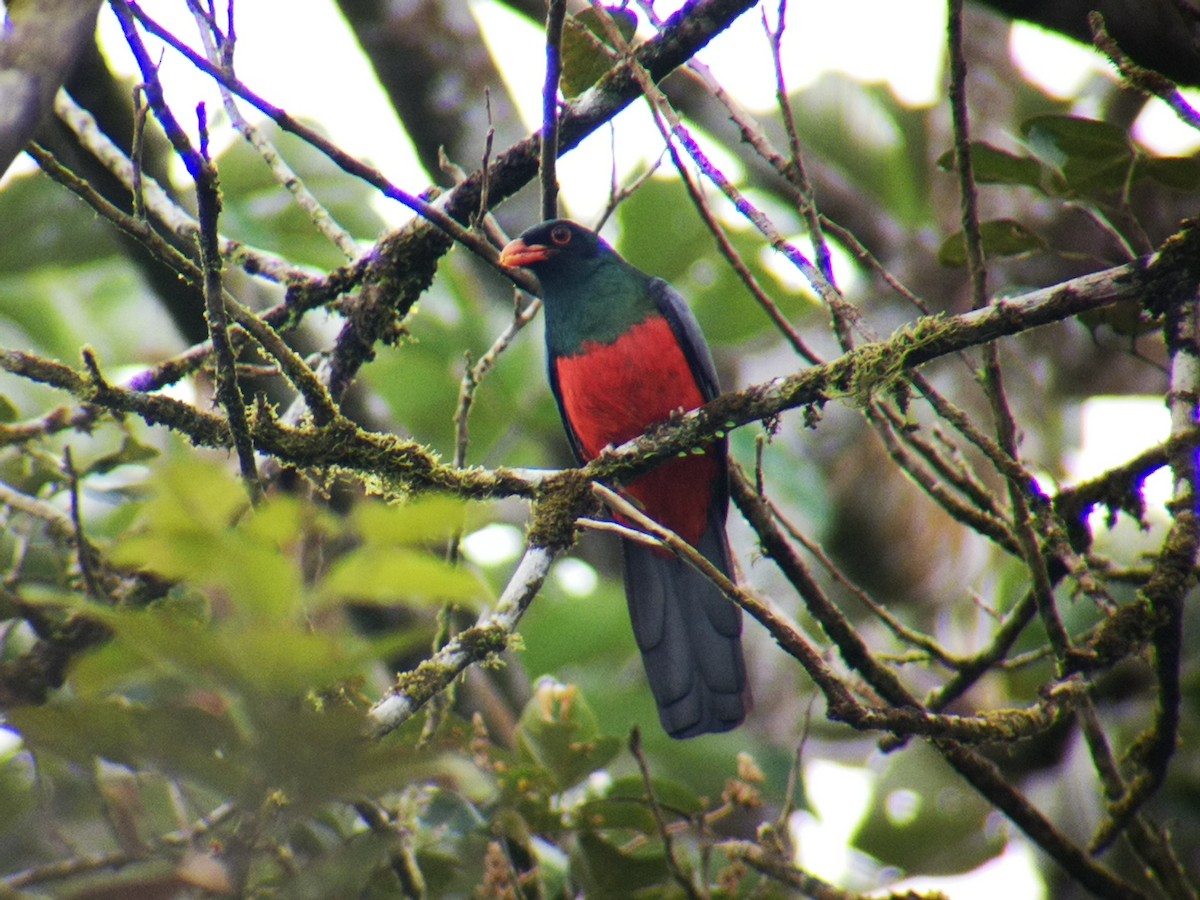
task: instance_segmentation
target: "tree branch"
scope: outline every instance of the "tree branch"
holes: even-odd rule
[[[33,137],[52,105],[55,95],[67,77],[95,30],[100,0],[9,0],[5,21],[0,28],[0,176],[7,170],[11,163]]]

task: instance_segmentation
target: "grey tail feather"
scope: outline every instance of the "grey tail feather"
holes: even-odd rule
[[[658,554],[645,545],[623,540],[625,586],[633,628],[664,731],[678,739],[734,729],[745,719],[751,700],[740,639],[742,611],[689,563],[675,557]],[[731,570],[723,524],[714,516],[697,549],[729,576]]]

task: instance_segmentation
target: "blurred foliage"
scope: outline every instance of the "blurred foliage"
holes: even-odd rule
[[[225,455],[202,452],[163,430],[110,414],[0,449],[0,483],[36,506],[3,510],[0,663],[6,673],[86,623],[104,633],[79,649],[44,703],[5,702],[0,744],[0,880],[18,896],[146,897],[199,891],[269,897],[672,897],[681,895],[628,734],[638,726],[652,792],[672,833],[680,872],[708,884],[712,897],[786,897],[783,887],[735,858],[725,839],[773,841],[795,853],[784,812],[807,807],[807,759],[838,758],[871,788],[850,841],[874,868],[842,873],[847,887],[866,890],[902,873],[965,873],[1000,855],[1015,833],[925,744],[881,754],[872,740],[824,718],[808,679],[753,622],[745,630],[758,707],[740,731],[676,743],[661,733],[631,635],[612,541],[588,535],[574,551],[602,576],[582,598],[553,576],[523,621],[512,651],[461,680],[444,703],[380,742],[367,738],[370,703],[456,629],[493,607],[511,572],[511,559],[482,563],[456,551],[458,538],[492,523],[525,524],[524,503],[374,496],[337,472],[299,472],[253,508]],[[865,637],[921,693],[934,690],[946,673],[882,626],[850,584],[863,585],[907,627],[933,635],[956,654],[970,654],[1029,591],[1028,569],[950,520],[895,469],[854,411],[832,405],[735,431],[730,452],[802,532],[826,543],[841,575],[813,566]],[[971,146],[984,214],[982,245],[999,292],[1064,280],[1085,264],[1153,246],[1175,227],[1151,217],[1200,189],[1200,161],[1155,157],[1131,139],[1127,122],[1075,115],[1025,82],[1012,82],[1009,116]],[[905,107],[887,87],[832,73],[790,96],[800,142],[832,199],[856,226],[893,236],[868,248],[939,310],[963,307],[965,250],[954,190],[952,139],[938,110]],[[46,177],[14,178],[0,193],[0,344],[77,364],[88,346],[112,382],[183,349],[158,296],[103,222]],[[459,248],[442,258],[434,284],[357,379],[352,405],[368,426],[409,437],[450,459],[462,377],[513,320],[513,293]],[[615,245],[634,265],[671,281],[692,303],[729,388],[800,368],[770,318],[721,256],[677,177],[648,178],[615,212]],[[1160,357],[1143,362],[1145,322],[1098,317],[1041,343],[1035,334],[1014,342],[1013,395],[1031,465],[1063,472],[1078,395],[1098,388],[1139,394],[1161,389]],[[535,326],[518,336],[475,392],[467,464],[559,467],[569,461]],[[218,156],[226,234],[323,273],[345,262],[280,188],[255,152],[239,141]],[[997,763],[1082,834],[1096,814],[1074,808],[1096,777],[1074,734],[1059,729],[993,752]],[[383,230],[372,192],[306,144],[268,127],[267,134],[337,221],[365,245]],[[731,223],[728,240],[786,318],[830,358],[838,352],[823,306],[778,271],[758,233]],[[1057,676],[1038,623],[1014,644],[1022,664],[994,671],[954,712],[1027,705]],[[1097,680],[1095,692],[1117,749],[1127,750],[1152,712],[1149,668],[1137,659]],[[1187,865],[1200,865],[1200,762],[1181,753],[1158,800]],[[616,59],[592,12],[566,22],[563,94],[574,98],[596,84]],[[820,629],[735,515],[730,526],[745,581],[814,636]],[[26,423],[66,407],[63,394],[5,373],[0,376],[0,424]],[[913,318],[860,260],[846,263],[849,302],[881,328]],[[1116,531],[1095,536],[1116,567],[1141,568],[1164,521],[1122,518]],[[806,231],[787,193],[745,172],[742,187],[789,241]],[[954,360],[928,374],[971,414],[984,418],[973,372]],[[1068,631],[1084,635],[1108,615],[1062,586],[1058,597]],[[1185,672],[1183,746],[1199,740],[1200,676],[1192,661]],[[177,386],[180,395],[209,410],[213,375],[207,368]],[[330,342],[329,322],[312,315],[294,339],[306,352]],[[916,403],[898,413],[909,432],[945,436]],[[72,542],[77,522],[105,568],[89,570]],[[1118,608],[1136,600],[1131,582],[1112,584]],[[255,300],[281,300],[277,285],[254,286]],[[247,384],[280,387],[281,379],[261,371]],[[79,866],[68,878],[52,871],[65,860]],[[628,38],[634,13],[616,15]]]

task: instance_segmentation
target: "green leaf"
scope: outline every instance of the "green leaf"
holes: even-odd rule
[[[1135,178],[1149,178],[1169,188],[1179,191],[1193,191],[1200,190],[1200,159],[1193,157],[1147,157],[1141,156],[1135,164]]]
[[[690,817],[700,812],[703,808],[702,802],[692,787],[675,780],[663,778],[652,778],[651,784],[658,802],[663,809],[683,817]],[[642,800],[645,796],[645,784],[640,776],[628,776],[614,780],[605,795],[609,799]]]
[[[24,816],[38,806],[37,783],[34,772],[26,757],[17,748],[0,758],[0,808],[6,812],[0,818],[0,836],[7,836],[18,826],[24,824]]]
[[[0,272],[15,274],[50,267],[61,270],[119,254],[120,250],[115,238],[115,229],[98,227],[96,215],[69,191],[39,173],[14,179],[0,193],[0,222],[4,223],[5,240],[0,241]]]
[[[690,203],[685,189],[680,181],[654,178],[645,183],[637,192],[618,208],[622,253],[634,266],[668,281],[689,301],[707,338],[715,345],[740,343],[775,332],[775,326],[719,252],[710,233]],[[793,322],[818,306],[793,290],[780,290],[778,281],[762,262],[760,254],[766,244],[754,233],[733,231],[728,237],[760,285],[772,295],[783,315]]]
[[[127,433],[123,438],[121,446],[118,450],[100,457],[89,463],[85,471],[80,475],[107,473],[123,465],[129,465],[147,462],[158,457],[161,453],[158,449],[141,443]]]
[[[1097,192],[1119,190],[1124,187],[1134,161],[1134,150],[1127,132],[1109,123],[1075,116],[1043,115],[1022,122],[1021,131],[1034,154],[1057,171],[1061,179],[1060,190],[1069,195],[1089,195]]]
[[[854,838],[854,846],[889,865],[897,866],[903,870],[933,874],[966,872],[1001,853],[1006,842],[1003,830],[987,827],[993,808],[949,769],[927,746],[918,744],[888,758],[888,767],[875,786],[872,804]]]
[[[456,566],[432,554],[403,547],[366,545],[349,552],[334,564],[319,586],[317,595],[324,603],[353,600],[400,605],[415,602],[437,605],[450,600],[477,610],[482,609],[490,593],[482,581],[470,571]]]
[[[225,592],[240,614],[277,618],[302,609],[303,595],[300,574],[277,542],[278,518],[256,532],[255,517],[261,514],[271,519],[270,503],[257,513],[250,510],[243,485],[223,466],[192,460],[186,465],[169,466],[154,479],[155,495],[145,504],[141,531],[126,537],[112,549],[113,560],[121,565],[143,567],[170,579],[185,580],[196,586]],[[285,511],[275,515],[282,519],[291,515],[298,529],[299,514]],[[293,509],[288,500],[282,501],[287,511]]]
[[[575,785],[611,761],[621,746],[617,737],[601,736],[596,717],[577,688],[545,678],[539,682],[519,721],[517,736],[518,745],[523,753],[552,773],[560,791]]]
[[[129,260],[116,255],[65,266],[54,264],[12,274],[0,266],[0,332],[8,346],[19,346],[78,366],[80,346],[87,344],[95,350],[103,367],[108,360],[126,360],[144,354],[157,356],[175,344],[175,330],[161,303]],[[93,231],[103,231],[92,218],[87,226]],[[138,322],[138,328],[129,328],[129,322]],[[11,334],[14,327],[20,334]]]
[[[664,884],[669,878],[665,857],[659,844],[655,844],[641,852],[626,852],[594,832],[585,831],[580,834],[571,854],[571,877],[584,888],[584,894],[590,898],[630,898],[641,890]]]
[[[10,423],[16,421],[19,416],[19,411],[17,408],[7,396],[0,395],[0,423]]]
[[[211,688],[247,694],[295,696],[353,673],[361,663],[359,643],[334,632],[311,632],[299,622],[228,620],[214,626],[196,619],[187,605],[168,602],[143,610],[107,610],[88,605],[89,615],[102,621],[114,634],[114,640],[78,663],[71,671],[72,684],[81,696],[94,696],[139,685],[158,684],[160,693],[171,683],[205,684]]]
[[[356,505],[350,517],[358,534],[365,542],[375,545],[395,544],[418,545],[443,541],[466,530],[474,530],[479,524],[468,525],[468,517],[478,524],[480,518],[481,505],[450,496],[430,495],[405,504],[363,503]]]
[[[178,579],[226,594],[241,614],[277,617],[299,609],[302,597],[299,573],[273,544],[248,541],[244,532],[234,530],[221,534],[199,530],[154,531],[126,538],[113,550],[112,557],[117,564],[144,567],[169,579]]]
[[[972,141],[971,146],[971,161],[976,182],[982,184],[998,184],[1021,185],[1042,189],[1043,167],[1037,160],[1027,156],[1013,154],[982,141]],[[955,151],[949,149],[937,161],[938,167],[946,171],[957,171]]]
[[[899,102],[885,85],[864,85],[840,73],[826,73],[814,85],[791,96],[798,132],[806,153],[811,153],[840,170],[852,186],[864,193],[864,202],[878,204],[884,215],[896,219],[902,227],[927,225],[933,217],[926,136],[930,133],[928,109],[909,109]]]
[[[1047,250],[1047,244],[1042,238],[1017,221],[1010,219],[999,219],[980,223],[980,235],[985,258],[1010,257]],[[966,265],[966,250],[964,234],[960,231],[947,238],[939,248],[938,261],[944,266],[961,267]]]
[[[191,779],[227,792],[237,792],[243,773],[224,756],[241,742],[228,720],[189,706],[150,708],[135,706],[123,701],[91,702],[11,709],[6,716],[22,735],[30,749],[36,752],[50,752],[76,763],[90,766],[96,756],[129,767],[151,765],[170,774]]]
[[[597,829],[632,829],[648,835],[657,829],[653,814],[645,796],[645,786],[641,776],[626,776],[614,780],[602,798],[588,801],[580,806],[576,818],[582,827]],[[653,793],[669,821],[676,818],[687,818],[700,812],[704,806],[694,789],[680,782],[664,778],[652,778]]]
[[[598,830],[629,829],[645,834],[653,833],[657,826],[651,810],[647,803],[629,799],[614,799],[604,798],[585,802],[576,810],[575,819],[581,827]]]
[[[564,96],[570,99],[578,96],[596,83],[617,61],[618,55],[608,42],[607,33],[594,9],[589,8],[567,18],[564,23],[561,49],[562,55],[562,74],[560,84]],[[606,10],[627,43],[633,40],[637,23],[635,14],[628,9],[612,8]]]
[[[283,254],[291,261],[324,269],[338,266],[347,262],[341,252],[319,232],[308,216],[276,181],[261,157],[246,141],[236,141],[216,160],[224,202],[222,230],[236,235],[251,245]],[[311,192],[340,226],[359,239],[374,240],[384,223],[373,210],[371,187],[356,179],[347,179],[342,171],[323,154],[295,136],[280,131],[274,123],[268,122],[259,126],[264,136],[271,141]],[[320,125],[307,122],[319,131],[323,131]]]

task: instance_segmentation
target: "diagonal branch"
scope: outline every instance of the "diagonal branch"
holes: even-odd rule
[[[381,737],[401,726],[430,699],[446,687],[471,664],[483,661],[505,650],[524,613],[540,589],[554,561],[565,547],[541,546],[530,543],[493,611],[480,617],[476,625],[455,635],[437,653],[410,672],[401,673],[386,697],[380,700],[370,711],[375,737]]]

